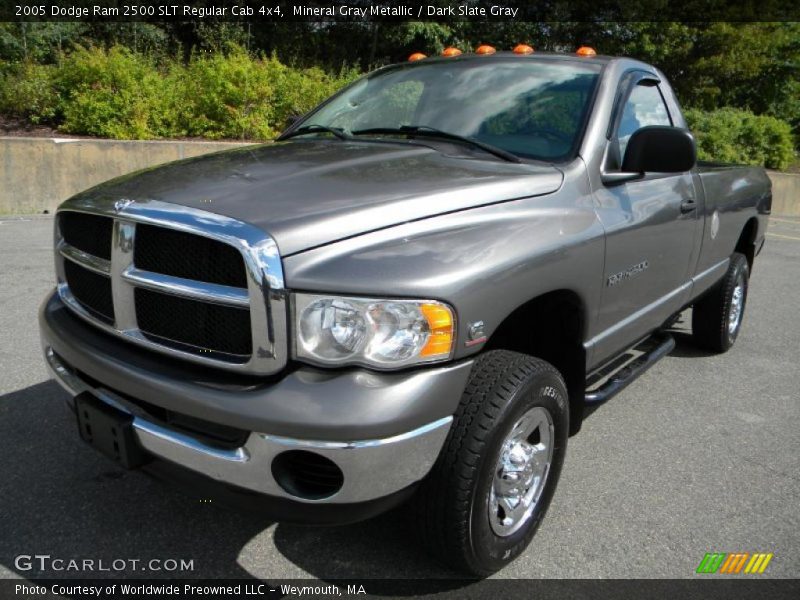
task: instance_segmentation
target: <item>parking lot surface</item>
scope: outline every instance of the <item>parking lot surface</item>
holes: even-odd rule
[[[497,578],[690,578],[706,552],[770,552],[775,554],[763,577],[800,577],[800,376],[800,219],[773,218],[765,249],[756,261],[743,328],[735,348],[718,357],[694,349],[680,333],[676,350],[623,392],[587,417],[581,431],[570,439],[564,471],[550,511],[528,551]],[[172,573],[122,571],[125,575],[260,578],[445,578],[454,576],[418,548],[401,511],[351,526],[326,528],[277,524],[262,516],[234,511],[161,485],[140,473],[122,471],[79,441],[76,426],[64,405],[65,392],[46,377],[40,352],[36,316],[38,305],[53,284],[52,218],[0,219],[0,462],[3,466],[0,500],[0,577],[104,577],[115,573],[61,572],[19,569],[15,562],[18,555],[44,554],[69,559],[191,559],[193,571]],[[685,315],[678,329],[687,329]]]

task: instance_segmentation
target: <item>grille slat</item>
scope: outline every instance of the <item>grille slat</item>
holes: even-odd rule
[[[243,258],[240,252],[230,245],[213,239],[184,232],[140,223],[137,227],[134,255],[134,263],[138,269],[187,279],[243,288],[247,288],[247,282]]]
[[[111,254],[113,218],[90,214],[70,212],[59,213],[59,229],[65,242],[72,246],[89,254],[110,261]]]
[[[80,266],[69,260],[65,260],[64,266],[67,283],[72,294],[79,303],[95,317],[108,324],[114,324],[114,312],[110,279]]]
[[[219,354],[245,361],[252,353],[252,337],[249,310],[196,301],[165,294],[137,287],[135,291],[135,299],[138,327],[146,337],[181,350],[201,355],[213,356]]]

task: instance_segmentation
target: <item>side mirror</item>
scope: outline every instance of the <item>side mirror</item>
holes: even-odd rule
[[[621,169],[622,173],[642,173],[649,172],[678,173],[691,170],[696,162],[696,148],[693,136],[687,131],[675,127],[663,126],[646,126],[633,133],[628,141]]]

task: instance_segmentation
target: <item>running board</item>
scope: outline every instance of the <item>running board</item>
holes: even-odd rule
[[[640,346],[646,345],[646,348],[642,348],[643,354],[626,364],[616,372],[612,373],[598,389],[585,392],[585,403],[590,404],[598,404],[606,401],[623,390],[632,382],[642,375],[657,362],[671,352],[675,346],[675,341],[671,335],[664,333],[659,333],[644,342]]]

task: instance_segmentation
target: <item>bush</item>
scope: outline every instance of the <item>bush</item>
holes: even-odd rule
[[[331,75],[318,68],[298,69],[283,64],[276,58],[253,58],[239,46],[230,46],[225,53],[194,55],[186,65],[174,58],[157,64],[152,58],[119,45],[109,49],[81,48],[61,57],[58,64],[45,66],[34,63],[0,64],[0,113],[24,118],[33,123],[50,122],[64,132],[122,139],[143,139],[192,136],[216,139],[227,138],[263,140],[271,137],[284,128],[289,116],[305,113],[358,75],[354,70],[344,70],[337,75]]]
[[[332,76],[318,68],[296,69],[281,64],[274,56],[264,63],[275,81],[275,95],[273,100],[275,124],[277,129],[283,129],[290,117],[302,115],[308,112],[321,102],[360,76],[358,72],[354,70],[343,69],[337,76]]]
[[[53,85],[54,67],[47,65],[40,65],[30,62],[25,62],[14,66],[9,66],[0,70],[0,112],[7,115],[23,118],[34,124],[52,122],[58,113],[59,97]]]
[[[792,131],[789,123],[770,116],[758,116],[748,111],[731,108],[724,108],[713,111],[687,110],[684,115],[697,140],[698,156],[701,160],[760,165],[773,169],[784,169],[792,163],[795,157]]]
[[[79,49],[63,60],[55,76],[55,85],[60,93],[63,118],[60,129],[67,132],[122,139],[148,139],[172,135],[176,132],[176,101],[173,77],[162,75],[150,60],[123,47],[116,46],[107,51],[96,49]]]
[[[242,48],[235,48],[228,55],[214,54],[209,56],[193,57],[184,73],[182,94],[186,101],[181,117],[188,135],[213,138],[265,139],[274,136],[273,115],[274,79],[262,60],[253,60]]]
[[[274,55],[270,58],[251,58],[241,47],[231,46],[226,54],[217,53],[209,56],[193,57],[185,70],[187,107],[184,115],[188,135],[215,138],[265,139],[273,137],[284,128],[290,116],[304,114],[359,75],[354,71],[343,70],[338,76],[331,76],[319,68],[299,69],[282,64]]]

